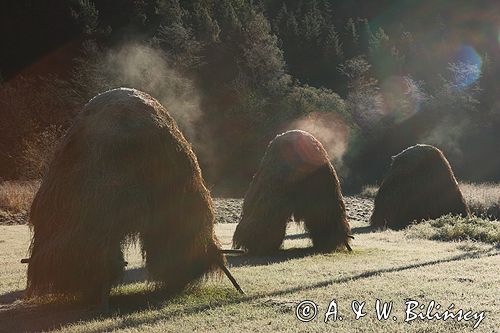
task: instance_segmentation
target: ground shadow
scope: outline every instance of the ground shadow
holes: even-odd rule
[[[80,321],[89,320],[98,318],[97,312],[83,306],[75,304],[52,304],[34,305],[19,301],[5,308],[0,306],[0,332],[38,332],[57,328]]]
[[[363,226],[365,227],[355,227],[351,229],[352,234],[364,234],[377,232],[382,231],[384,231],[384,229],[377,227],[367,226]],[[287,235],[283,238],[286,240],[294,240],[305,239],[310,238],[310,237],[309,233],[305,232],[304,233],[292,234]]]
[[[0,305],[8,304],[12,304],[13,303],[24,296],[24,290],[15,290],[17,291],[13,291],[0,295]]]
[[[162,309],[152,316],[140,316],[132,317],[112,323],[112,327],[90,329],[89,332],[98,332],[116,329],[135,327],[145,324],[153,325],[159,321],[171,319],[181,315],[189,315],[232,304],[264,300],[274,297],[281,297],[289,294],[326,287],[331,285],[364,279],[379,275],[456,261],[467,259],[476,259],[500,255],[499,251],[494,251],[494,246],[490,250],[470,252],[446,258],[400,266],[384,268],[368,271],[359,274],[330,279],[307,285],[302,285],[266,293],[252,294],[245,296],[207,302],[201,305],[197,304],[187,305],[181,308],[177,307],[165,308],[165,301],[174,296],[163,290],[159,290],[146,293],[129,294],[112,297],[110,301],[111,313],[104,314],[90,308],[86,308],[80,305],[57,304],[39,305],[17,304],[6,310],[0,307],[0,332],[6,332],[21,331],[34,332],[56,328],[62,328],[67,325],[80,321],[104,319],[118,315],[122,316],[139,311],[155,309]],[[284,258],[298,250],[304,255],[308,249],[296,249],[285,251]],[[251,286],[247,286],[247,292],[251,291]],[[241,260],[243,257],[230,258]]]
[[[128,284],[142,282],[146,281],[148,276],[147,271],[144,267],[136,267],[138,268],[126,269],[124,272],[122,277],[120,281],[122,285],[123,284]]]
[[[146,290],[141,290],[124,294],[111,295],[109,301],[109,310],[105,312],[98,306],[93,306],[70,301],[54,303],[36,303],[27,301],[23,299],[25,293],[24,289],[0,295],[1,304],[0,305],[0,332],[37,332],[60,328],[77,322],[82,321],[110,318],[119,314],[124,315],[138,311],[163,307],[166,302],[179,294],[160,288],[153,288]],[[145,269],[141,268],[138,268],[129,270],[128,274],[124,274],[124,279],[130,282],[119,284],[126,284],[144,281]]]
[[[267,265],[271,264],[284,262],[293,259],[303,258],[311,255],[318,252],[311,247],[307,248],[294,248],[283,250],[279,250],[272,253],[268,255],[261,256],[243,255],[226,255],[227,262],[230,267],[253,266]]]
[[[176,295],[159,288],[150,291],[133,293],[129,293],[125,295],[112,295],[110,298],[110,312],[105,314],[98,307],[69,302],[61,303],[48,303],[40,304],[27,302],[23,298],[25,294],[25,290],[19,290],[13,291],[0,295],[0,332],[37,332],[56,328],[80,321],[107,317],[111,315],[116,315],[116,311],[123,313],[131,312],[147,308],[162,303],[167,299],[171,298]],[[143,282],[147,280],[147,270],[143,267],[139,267],[125,270],[119,284],[125,285],[139,282]]]
[[[377,227],[367,226],[363,226],[365,227],[358,227],[352,228],[352,234],[364,234],[378,232],[383,230]]]
[[[292,240],[303,239],[310,238],[310,237],[309,233],[305,232],[303,233],[295,234],[291,234],[285,235],[284,239],[287,240]]]

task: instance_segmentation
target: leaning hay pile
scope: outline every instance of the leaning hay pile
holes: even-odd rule
[[[405,227],[413,221],[419,221],[423,219],[434,219],[446,214],[453,214],[465,216],[469,215],[469,210],[461,193],[449,163],[441,151],[433,146],[421,144],[407,148],[393,158],[392,165],[376,196],[374,210],[370,220],[371,226],[399,229]]]
[[[305,131],[292,130],[279,135],[271,141],[264,156],[260,166],[251,183],[244,200],[241,220],[236,229],[233,239],[233,247],[246,249],[252,253],[261,254],[279,250],[284,238],[287,224],[293,215],[296,221],[303,220],[313,242],[314,248],[320,251],[329,251],[344,246],[350,249],[349,244],[350,225],[347,221],[345,208],[338,178],[325,150],[319,141]]]
[[[224,266],[224,260],[213,230],[214,216],[211,197],[205,186],[197,160],[191,148],[164,107],[152,97],[137,90],[121,88],[99,94],[87,104],[58,148],[31,207],[30,222],[33,232],[28,273],[28,296],[41,295],[49,293],[78,294],[91,301],[100,301],[109,294],[110,287],[120,276],[124,268],[123,247],[136,238],[140,240],[150,279],[165,285],[169,290],[178,291],[207,273]]]

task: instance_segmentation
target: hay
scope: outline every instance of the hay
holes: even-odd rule
[[[32,296],[53,293],[78,294],[91,301],[98,301],[109,294],[110,287],[120,276],[124,268],[123,249],[126,244],[139,238],[150,279],[158,282],[173,291],[178,291],[204,275],[225,264],[213,229],[214,217],[211,197],[205,186],[197,160],[191,148],[164,107],[152,97],[137,90],[121,88],[99,94],[87,104],[58,148],[31,207],[30,222],[33,234],[28,272],[28,295]]]
[[[404,228],[413,221],[419,221],[423,219],[434,219],[447,214],[468,216],[469,210],[461,193],[449,163],[441,151],[433,146],[420,144],[407,148],[393,158],[392,164],[388,174],[382,183],[375,198],[375,206],[370,221],[370,225],[378,227],[388,227],[394,229]]]
[[[350,226],[347,221],[345,208],[338,178],[325,150],[320,142],[307,132],[296,130],[292,130],[279,135],[270,142],[259,168],[252,181],[245,197],[241,219],[236,229],[233,239],[233,247],[238,248],[246,248],[250,253],[261,254],[279,250],[284,238],[287,224],[293,214],[295,221],[304,221],[307,230],[313,242],[314,248],[320,251],[330,251],[343,246],[349,247]]]

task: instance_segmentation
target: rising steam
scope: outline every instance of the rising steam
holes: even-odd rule
[[[90,59],[80,65],[78,80],[78,85],[87,91],[84,95],[87,100],[98,93],[110,89],[120,87],[129,87],[144,91],[160,101],[166,107],[188,138],[192,140],[195,138],[195,125],[201,116],[200,101],[199,95],[192,81],[183,76],[170,66],[162,51],[145,44],[130,43],[106,52],[96,51]]]
[[[347,148],[350,132],[350,128],[342,119],[338,114],[331,112],[313,112],[293,122],[288,129],[298,129],[306,131],[310,133],[314,136],[321,142],[328,153],[331,160],[334,160],[336,164],[340,166],[342,163],[342,158]]]

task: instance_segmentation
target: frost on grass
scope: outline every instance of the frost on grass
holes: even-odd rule
[[[459,183],[464,197],[471,211],[478,216],[483,216],[499,220],[500,218],[500,185],[493,183],[482,183],[478,184],[470,183]]]
[[[406,232],[408,237],[415,238],[424,238],[433,240],[450,241],[454,241],[471,240],[500,245],[500,221],[494,220],[494,221],[475,216],[467,217],[459,217],[451,215],[446,215],[436,219],[424,221],[418,224],[414,224],[409,227]]]

